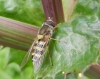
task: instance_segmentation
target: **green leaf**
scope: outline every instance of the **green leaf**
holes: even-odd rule
[[[34,78],[37,78],[42,77],[46,79],[46,77],[55,78],[58,73],[65,72],[72,72],[76,71],[78,73],[85,68],[90,65],[98,62],[98,59],[100,55],[99,50],[99,46],[100,28],[100,23],[99,18],[97,14],[99,10],[99,5],[97,1],[93,1],[91,0],[88,2],[87,2],[83,0],[79,0],[78,2],[77,0],[77,4],[72,17],[69,22],[62,23],[58,25],[58,26],[55,30],[54,35],[53,33],[53,38],[63,41],[67,42],[66,43],[62,42],[58,42],[58,41],[51,40],[49,47],[49,49],[48,49],[52,59],[53,65],[54,66],[51,66],[49,57],[47,53],[42,67],[40,71],[36,74],[34,74]],[[89,11],[90,13],[92,10],[92,12],[89,16]],[[87,6],[83,6],[85,5],[86,2]],[[95,5],[92,4],[94,3]],[[78,6],[80,5],[81,7]],[[97,13],[94,12],[96,11]],[[81,15],[80,13],[81,11]],[[92,7],[93,6],[95,7]]]
[[[50,43],[49,48],[49,53],[51,54],[53,63],[53,68],[51,65],[49,61],[49,59],[48,54],[46,57],[43,65],[41,69],[38,73],[33,76],[37,77],[41,76],[43,77],[47,77],[48,75],[52,76],[53,79],[59,72],[72,72],[74,71],[79,72],[83,69],[89,65],[90,65],[97,62],[98,60],[99,55],[100,57],[99,48],[99,37],[100,27],[98,27],[98,22],[100,21],[96,22],[90,22],[88,18],[79,16],[78,18],[74,20],[68,25],[68,23],[64,23],[60,24],[59,25],[57,29],[55,29],[55,34],[54,32],[53,38],[55,38],[59,40],[67,42],[67,43],[55,41],[52,40]],[[76,25],[75,26],[74,21],[76,21]],[[94,25],[96,26],[93,26]]]
[[[96,11],[98,14],[100,6],[99,5],[100,1],[98,0],[87,0],[89,1],[85,0],[79,0],[78,2],[77,0],[77,4],[76,7],[74,11],[75,13],[73,14],[78,13],[79,15],[83,14],[81,15],[86,15],[90,16],[96,14]]]
[[[17,63],[13,62],[9,64],[4,68],[4,71],[10,76],[15,79],[19,79],[16,77],[21,77],[21,69]]]
[[[41,25],[44,20],[44,15],[42,7],[41,0],[0,0],[0,16],[3,16],[11,18],[17,20],[28,23],[33,24],[39,26]]]
[[[7,64],[8,62],[9,57],[10,49],[11,48],[7,47],[0,50],[0,69],[4,68]]]
[[[24,51],[18,50],[11,48],[10,47],[10,51],[9,62],[7,63],[10,63],[15,61],[16,63],[20,64],[26,52]]]
[[[3,79],[14,79],[10,77],[7,73],[2,70],[0,70],[0,78]]]
[[[20,50],[12,49],[11,47],[11,49],[7,47],[6,47],[0,50],[0,78],[3,79],[20,79],[18,78],[23,79],[29,79],[31,77],[33,69],[31,64],[31,67],[30,66],[31,63],[29,61],[29,65],[27,62],[27,65],[23,68],[25,69],[21,69],[19,65],[20,63],[21,65],[21,62],[25,54],[25,52]]]
[[[16,49],[10,48],[10,54],[8,62],[8,64],[15,62],[20,66],[24,57],[27,52],[25,51],[20,50]],[[32,66],[30,67],[34,67],[32,65],[32,59],[30,58],[26,65],[25,65],[23,69],[22,67],[22,70],[27,69],[25,68]]]

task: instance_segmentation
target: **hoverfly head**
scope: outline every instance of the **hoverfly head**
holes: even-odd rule
[[[52,18],[49,17],[43,24],[44,25],[49,25],[53,27],[55,27],[55,23],[53,22]]]

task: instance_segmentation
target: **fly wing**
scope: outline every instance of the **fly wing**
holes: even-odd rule
[[[25,67],[24,66],[28,61],[31,56],[31,54],[33,47],[37,40],[37,38],[32,44],[30,48],[24,58],[22,62],[20,67],[23,68],[21,67]]]
[[[42,43],[42,49],[44,50],[40,51],[38,51],[35,55],[34,53],[33,59],[34,71],[34,73],[37,73],[40,69],[42,65],[44,58],[45,52],[46,46],[47,48],[48,41],[45,41],[43,45]],[[41,41],[39,42],[40,44],[41,42]],[[44,41],[42,41],[42,42],[43,42]]]

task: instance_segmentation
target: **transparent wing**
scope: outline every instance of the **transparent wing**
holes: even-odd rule
[[[37,73],[40,69],[43,63],[46,50],[48,42],[46,42],[45,46],[44,44],[45,48],[44,46],[44,51],[42,51],[43,53],[40,57],[36,57],[36,58],[33,57],[33,61],[34,69],[34,73]],[[35,62],[34,60],[35,58],[36,60]],[[41,52],[40,51],[40,53],[41,53]]]
[[[44,53],[39,59],[39,61],[35,62],[33,62],[34,66],[34,73],[37,73],[40,69],[43,63],[44,57]]]
[[[35,43],[36,43],[36,39],[32,44],[30,48],[24,58],[20,66],[21,68],[24,67],[24,66],[28,61],[31,56],[31,52]]]

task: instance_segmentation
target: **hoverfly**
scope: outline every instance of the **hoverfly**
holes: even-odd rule
[[[45,50],[53,33],[53,32],[55,25],[51,18],[47,18],[49,19],[45,21],[42,25],[42,26],[38,32],[37,36],[35,40],[31,46],[28,52],[24,58],[24,60],[22,62],[21,67],[23,67],[26,63],[28,60],[30,56],[30,53],[32,55],[32,59],[34,68],[34,73],[38,72],[42,65],[44,58]]]

